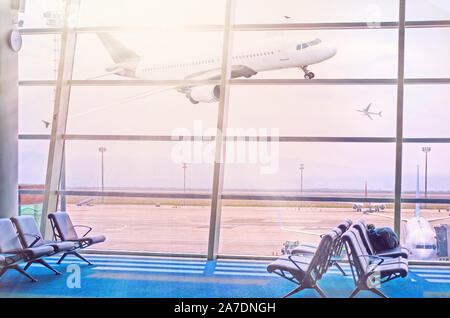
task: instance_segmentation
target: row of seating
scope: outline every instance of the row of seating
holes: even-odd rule
[[[81,225],[73,225],[69,215],[64,212],[57,212],[49,215],[54,237],[54,241],[44,240],[34,218],[30,216],[20,216],[9,219],[0,219],[0,278],[4,275],[7,270],[12,269],[16,270],[27,277],[33,282],[38,281],[25,271],[34,263],[41,264],[59,275],[60,273],[49,265],[43,258],[61,253],[63,254],[57,263],[58,265],[68,255],[74,255],[92,265],[89,261],[79,254],[78,251],[91,245],[105,241],[105,236],[101,235],[91,236],[86,235],[93,229],[84,225],[88,230],[83,236],[79,237],[75,229]],[[27,263],[23,269],[19,265],[23,263]]]
[[[371,244],[367,232],[367,224],[361,219],[352,226],[351,220],[346,220],[321,237],[321,241],[317,247],[312,245],[300,245],[289,255],[284,255],[268,265],[267,270],[293,282],[299,286],[282,297],[288,297],[305,289],[314,289],[323,297],[327,297],[318,285],[318,281],[326,274],[328,268],[334,265],[345,275],[345,271],[338,264],[345,248],[356,288],[349,297],[353,297],[361,290],[369,290],[382,297],[387,297],[377,289],[382,284],[395,278],[408,276],[408,249],[401,247],[376,253]]]

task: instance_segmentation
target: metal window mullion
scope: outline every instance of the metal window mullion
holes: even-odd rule
[[[70,28],[69,21],[74,8],[79,6],[79,0],[69,0],[66,2],[65,15],[65,24],[62,35],[61,42],[61,49],[56,87],[55,99],[50,140],[45,187],[41,220],[41,231],[46,239],[50,239],[52,235],[51,227],[47,219],[48,214],[57,210],[58,200],[57,190],[59,190],[65,141],[64,137],[66,130],[68,110],[70,99],[70,89],[71,91],[70,81],[72,78],[77,35],[73,28]]]
[[[226,143],[224,142],[223,133],[227,127],[227,123],[229,103],[229,79],[231,76],[232,38],[233,34],[232,27],[234,23],[235,5],[235,0],[227,0],[226,5],[226,10],[224,34],[222,58],[221,81],[220,99],[219,103],[217,124],[216,147],[213,181],[210,221],[207,259],[212,260],[217,258],[219,242],[222,202],[222,198],[224,170],[224,162],[226,150]]]
[[[395,197],[394,220],[394,229],[397,235],[400,237],[401,227],[401,214],[402,182],[402,168],[403,146],[403,115],[404,91],[405,45],[405,22],[406,0],[399,0],[399,15],[398,48],[398,70],[397,93],[397,104],[396,151],[395,183]]]

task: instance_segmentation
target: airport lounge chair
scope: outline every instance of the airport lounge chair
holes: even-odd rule
[[[352,224],[351,220],[347,219],[336,227],[341,230],[335,232],[338,236],[334,243],[334,245],[332,249],[332,253],[329,266],[336,266],[342,274],[343,276],[347,275],[338,262],[341,260],[342,256],[343,244],[341,239],[341,235],[349,229]],[[302,244],[292,250],[291,254],[296,255],[301,255],[314,254],[317,249],[317,246],[305,244]]]
[[[88,226],[82,225],[73,225],[73,224],[68,213],[64,212],[54,212],[56,213],[51,213],[47,216],[50,220],[52,228],[55,241],[59,240],[65,242],[75,242],[77,246],[76,250],[65,252],[56,264],[60,264],[64,258],[68,255],[73,255],[81,259],[91,265],[93,264],[77,252],[78,250],[86,248],[94,244],[100,243],[105,241],[106,239],[104,235],[86,236],[91,232],[92,228]],[[83,227],[88,229],[86,233],[84,233],[82,237],[79,237],[75,229],[77,227]]]
[[[51,254],[55,250],[50,246],[43,246],[33,247],[38,240],[36,237],[33,242],[29,247],[24,249],[10,219],[0,219],[0,273],[0,277],[3,276],[6,271],[10,269],[14,269],[25,276],[29,278],[32,282],[36,282],[37,280],[24,271],[19,265],[24,262],[33,262]]]
[[[366,249],[370,255],[375,255],[383,257],[396,257],[400,256],[407,259],[409,255],[409,250],[403,246],[399,246],[393,249],[384,251],[376,252],[371,243],[367,231],[367,226],[364,220],[360,219],[352,226],[359,231],[363,243]]]
[[[320,288],[317,283],[325,273],[329,265],[329,261],[333,245],[338,236],[335,231],[331,231],[323,236],[316,251],[312,257],[308,257],[292,255],[284,255],[268,265],[266,270],[270,273],[274,273],[300,286],[282,297],[285,298],[297,293],[305,289],[314,289],[323,297],[327,297]]]
[[[77,246],[75,242],[64,242],[48,241],[43,239],[35,220],[32,216],[20,216],[11,218],[11,220],[15,226],[19,235],[20,240],[22,244],[25,248],[29,247],[34,243],[33,247],[45,246],[49,246],[53,248],[53,253],[49,256],[64,252],[75,250]],[[58,275],[61,273],[53,268],[46,262],[42,258],[37,260],[31,261],[25,266],[24,270],[27,270],[32,263],[39,263],[53,271]]]
[[[349,297],[353,297],[362,290],[368,290],[384,298],[387,298],[378,288],[385,283],[396,278],[402,277],[406,277],[408,273],[408,260],[400,256],[393,258],[369,254],[366,249],[359,231],[355,228],[351,228],[342,236],[346,249],[354,282],[356,287]]]

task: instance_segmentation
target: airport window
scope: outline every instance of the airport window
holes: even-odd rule
[[[59,187],[59,209],[67,211],[76,222],[90,224],[107,234],[108,242],[94,249],[206,255],[211,244],[209,233],[212,200],[222,197],[218,254],[257,257],[279,255],[283,243],[294,241],[318,242],[318,235],[284,231],[290,229],[321,233],[346,218],[363,218],[377,227],[393,227],[400,221],[400,242],[416,249],[413,260],[447,260],[439,232],[449,224],[450,202],[450,157],[448,91],[450,72],[448,61],[449,13],[424,1],[412,1],[406,12],[404,104],[398,104],[399,1],[351,0],[353,10],[342,10],[339,3],[319,0],[307,11],[298,9],[296,2],[265,4],[271,14],[253,10],[262,5],[256,0],[236,1],[235,23],[246,31],[233,30],[231,60],[258,74],[248,80],[243,76],[227,81],[229,94],[226,126],[248,137],[266,137],[275,127],[279,142],[226,143],[226,153],[234,160],[219,164],[224,169],[223,192],[213,192],[214,164],[207,143],[188,143],[191,157],[175,160],[180,139],[172,138],[175,132],[189,136],[208,134],[217,127],[221,103],[217,95],[220,61],[225,63],[223,30],[210,30],[212,24],[222,27],[226,0],[215,2],[196,0],[191,4],[180,4],[189,15],[173,14],[171,7],[153,11],[154,3],[132,0],[136,7],[121,4],[120,0],[82,0],[75,26],[76,44],[73,58],[66,56],[74,66],[69,82],[71,91],[68,106],[57,102],[57,107],[69,107],[65,134],[63,183]],[[61,45],[61,26],[45,18],[43,6],[35,1],[27,7],[19,67],[19,133],[19,192],[26,203],[21,206],[21,213],[39,217],[42,212],[43,191],[37,198],[27,197],[26,188],[44,189],[47,173],[60,174],[47,168]],[[286,38],[309,42],[290,42],[288,51],[301,51],[311,46],[336,48],[325,61],[270,71],[255,69],[253,58],[277,54],[280,59],[287,53],[274,43]],[[148,56],[154,65],[143,69],[145,77],[124,76],[123,64],[115,64],[117,42],[127,48],[133,62]],[[425,242],[415,242],[408,238],[407,221],[419,215],[427,221],[427,225],[438,238]],[[396,165],[398,122],[403,126],[402,170]],[[102,190],[99,147],[104,147],[104,186]],[[165,32],[154,26],[167,24],[189,26]],[[364,10],[377,5],[375,21],[369,22]],[[99,40],[98,30],[110,34],[110,46]],[[54,0],[50,9],[61,13],[61,1]],[[209,83],[182,85],[182,78]],[[395,179],[401,179],[401,194],[395,192]],[[105,14],[98,15],[98,8],[111,7]],[[243,54],[262,42],[257,52]],[[177,81],[176,85],[160,84],[162,80]],[[401,202],[400,211],[393,205],[396,199]],[[191,77],[194,70],[207,75]],[[256,157],[249,157],[251,149],[257,149]],[[403,109],[402,119],[397,117],[399,106]],[[287,18],[282,11],[297,13]],[[326,4],[329,10],[320,9]]]

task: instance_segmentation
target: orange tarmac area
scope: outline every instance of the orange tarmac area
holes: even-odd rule
[[[93,206],[77,206],[70,203],[67,207],[74,224],[81,224],[93,226],[93,234],[106,234],[107,241],[90,249],[138,251],[197,254],[206,254],[209,232],[210,206],[194,206],[178,207],[166,205],[158,207],[154,205],[132,204],[97,204]],[[372,215],[366,215],[348,208],[289,207],[238,207],[224,206],[222,210],[219,253],[223,254],[268,256],[279,255],[282,245],[285,241],[318,242],[319,236],[308,234],[292,232],[285,230],[300,230],[312,232],[319,234],[326,232],[343,220],[349,218],[355,221],[362,218],[378,227],[393,227],[393,219]],[[422,216],[427,218],[447,216],[449,212],[427,211],[422,211]],[[402,218],[410,218],[413,214],[413,210],[404,210]],[[379,214],[393,216],[393,211],[389,209]],[[279,219],[280,214],[285,231],[281,229]],[[405,222],[402,222],[402,233],[404,233]],[[449,223],[445,220],[434,224]]]

